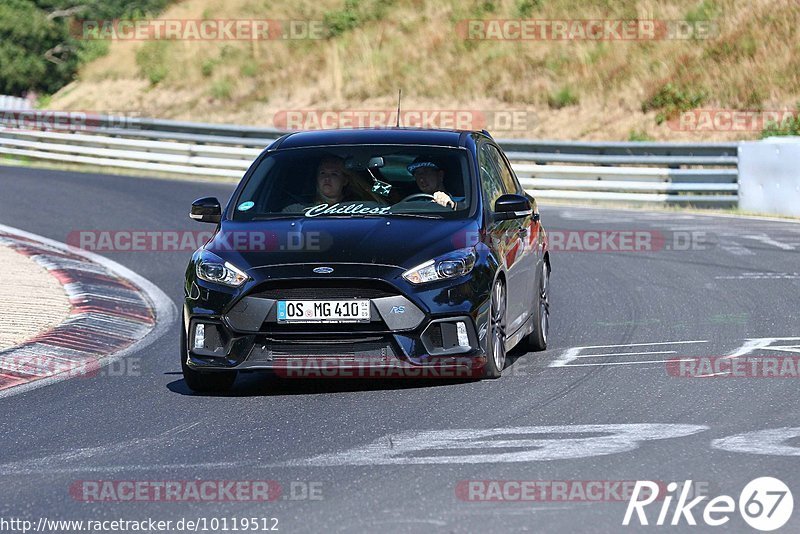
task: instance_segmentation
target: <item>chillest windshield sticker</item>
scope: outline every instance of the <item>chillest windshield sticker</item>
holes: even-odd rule
[[[390,213],[391,206],[375,207],[366,207],[362,204],[352,204],[344,206],[338,203],[331,205],[321,204],[308,209],[305,214],[308,217],[313,217],[336,214],[359,215],[381,215]]]
[[[240,204],[237,209],[240,211],[247,211],[254,207],[255,203],[252,201],[247,201]]]

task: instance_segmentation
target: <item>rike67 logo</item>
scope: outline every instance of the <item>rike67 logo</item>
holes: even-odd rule
[[[793,510],[793,496],[788,486],[778,479],[771,477],[760,477],[749,482],[740,493],[738,500],[739,513],[744,521],[751,527],[759,531],[773,531],[785,525],[791,517]],[[714,527],[726,525],[736,511],[737,503],[732,496],[724,495],[718,496],[705,503],[704,507],[698,506],[709,496],[703,495],[689,500],[692,481],[688,480],[682,485],[673,482],[667,485],[658,516],[654,524],[658,526],[669,525],[676,526],[685,523],[695,527],[698,523],[694,514],[698,514],[705,525]],[[659,484],[651,481],[637,481],[627,508],[622,524],[626,526],[630,525],[634,515],[640,525],[649,525],[653,517],[648,518],[645,508],[659,498]],[[670,518],[670,509],[675,496],[677,501]]]

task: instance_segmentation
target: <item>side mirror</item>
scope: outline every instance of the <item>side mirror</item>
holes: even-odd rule
[[[539,222],[541,219],[541,217],[536,200],[530,194],[526,193],[525,196],[529,201],[531,205],[532,213],[532,220],[535,222]]]
[[[213,223],[218,224],[221,220],[221,207],[219,201],[214,197],[204,197],[193,202],[189,216],[194,220],[200,222]]]
[[[530,202],[525,196],[514,194],[505,194],[498,198],[494,207],[494,221],[522,218],[532,215],[532,211]]]

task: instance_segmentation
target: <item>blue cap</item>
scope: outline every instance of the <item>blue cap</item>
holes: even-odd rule
[[[408,165],[407,169],[410,174],[413,174],[417,169],[425,167],[432,168],[436,170],[441,170],[438,165],[431,161],[416,161]]]

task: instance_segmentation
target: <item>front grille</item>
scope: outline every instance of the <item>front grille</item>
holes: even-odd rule
[[[359,298],[372,299],[397,295],[399,293],[389,285],[381,282],[368,280],[363,281],[357,280],[334,280],[323,282],[317,279],[300,279],[296,280],[267,283],[255,289],[249,296],[278,300],[283,299],[296,299],[319,300]]]
[[[387,332],[388,328],[383,321],[379,317],[375,317],[371,322],[357,323],[306,323],[296,324],[280,323],[273,321],[266,322],[262,325],[261,332],[268,334],[285,335],[291,334],[300,335],[333,334],[361,334],[380,333]]]
[[[379,360],[387,358],[394,358],[396,354],[393,343],[389,338],[381,336],[375,336],[366,338],[352,339],[320,339],[298,342],[287,340],[263,338],[257,339],[248,356],[248,361],[271,361],[277,358],[297,358],[310,357],[314,358],[325,357],[358,360]]]

